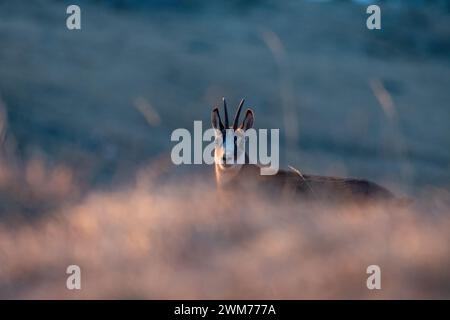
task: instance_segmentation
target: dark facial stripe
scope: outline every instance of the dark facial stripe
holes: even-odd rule
[[[237,137],[238,136],[234,135],[233,147],[234,151],[234,161],[237,161]],[[226,129],[222,130],[221,129],[222,139],[222,144],[223,148],[225,148],[227,139]],[[230,129],[232,128],[227,128]]]
[[[233,142],[234,150],[234,159],[236,162],[237,158],[237,136],[234,136],[234,144]]]

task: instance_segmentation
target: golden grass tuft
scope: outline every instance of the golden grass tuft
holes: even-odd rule
[[[414,205],[409,207],[384,204],[335,206],[302,202],[281,203],[250,193],[238,199],[222,199],[205,183],[190,178],[167,184],[140,183],[126,189],[107,192],[93,191],[75,204],[65,204],[29,223],[0,224],[0,298],[182,298],[186,299],[243,298],[267,299],[282,298],[450,298],[450,293],[450,234],[450,194],[443,189],[424,196]],[[78,264],[82,271],[82,291],[70,291],[65,288],[67,265]],[[366,267],[372,264],[380,265],[382,272],[382,291],[371,291],[366,288]],[[31,185],[41,180],[41,169],[35,164],[30,167],[37,172],[26,174]]]

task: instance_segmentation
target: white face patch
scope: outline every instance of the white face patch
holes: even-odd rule
[[[235,131],[232,129],[227,129],[225,133],[225,139],[223,136],[224,131],[216,130],[215,163],[219,165],[224,170],[232,168],[241,165],[245,163],[245,154],[244,133],[241,128]]]
[[[236,137],[235,141],[237,153],[236,159],[238,164],[244,164],[245,162],[245,138],[244,131],[241,129],[237,129],[235,132],[235,137]]]
[[[226,164],[233,164],[235,163],[234,154],[235,151],[234,136],[235,138],[234,133],[232,130],[227,130],[226,132],[225,147]]]

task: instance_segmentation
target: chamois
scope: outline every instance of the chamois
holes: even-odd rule
[[[364,200],[395,199],[391,192],[375,183],[363,179],[343,178],[303,174],[298,170],[291,167],[291,171],[280,170],[274,175],[260,175],[260,165],[249,163],[249,158],[245,150],[245,131],[253,127],[255,116],[251,109],[246,110],[243,122],[239,126],[239,118],[244,101],[242,98],[235,115],[233,123],[230,127],[226,101],[223,97],[224,123],[220,116],[218,107],[213,108],[211,118],[212,126],[215,130],[216,142],[214,153],[216,182],[219,189],[240,192],[247,187],[268,192],[272,195],[289,193],[318,199],[329,199],[341,201],[354,200]],[[234,133],[233,139],[227,139],[227,129],[232,129]]]

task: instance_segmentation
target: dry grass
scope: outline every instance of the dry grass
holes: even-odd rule
[[[385,204],[363,206],[349,205],[337,207],[307,203],[281,203],[252,194],[234,199],[222,199],[202,181],[190,178],[175,184],[142,183],[142,174],[138,174],[138,184],[125,190],[91,193],[75,204],[60,203],[59,208],[32,222],[6,223],[0,224],[0,297],[5,298],[273,298],[450,298],[450,248],[450,196],[447,191],[439,190],[430,191],[412,207],[401,207]],[[82,272],[82,291],[70,291],[65,288],[66,267],[71,264],[80,265]],[[376,292],[366,289],[366,267],[372,264],[378,264],[382,270],[382,290]],[[31,177],[40,174],[35,164],[31,164]],[[47,188],[62,182],[49,178]],[[53,193],[48,193],[47,198],[52,199]],[[48,177],[55,175],[49,171]]]

